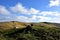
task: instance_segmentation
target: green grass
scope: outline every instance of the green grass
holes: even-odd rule
[[[16,34],[15,35],[11,37],[8,36],[10,35],[3,36],[6,34],[15,33],[14,32],[22,29],[16,29],[4,31],[1,32],[0,30],[0,40],[16,40],[18,38],[25,38],[27,40],[46,40],[44,39],[49,40],[60,40],[60,38],[57,37],[60,37],[60,28],[56,28],[52,27],[53,28],[48,27],[36,26],[31,27],[34,29],[37,29],[37,31],[35,31],[32,33],[30,32],[26,33],[24,32]],[[15,36],[17,37],[15,38],[14,36]],[[13,34],[11,34],[11,35],[12,35]],[[37,35],[39,36],[36,36]],[[45,37],[42,37],[43,36]]]

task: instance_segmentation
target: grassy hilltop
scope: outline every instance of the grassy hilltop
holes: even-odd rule
[[[53,23],[47,22],[33,23],[27,23],[14,21],[9,21],[11,22],[0,22],[0,40],[60,40],[60,23]],[[27,24],[32,24],[34,25],[29,27],[31,28],[28,27],[27,29]],[[14,28],[17,27],[19,28]]]
[[[6,30],[9,29],[13,29],[15,26],[20,28],[24,28],[25,27],[25,23],[15,21],[12,21],[8,22],[0,22],[0,29]]]

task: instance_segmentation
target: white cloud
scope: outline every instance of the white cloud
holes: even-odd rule
[[[22,16],[17,16],[16,20],[26,22],[35,22],[48,21],[52,21],[52,19],[56,17],[56,18],[60,16],[60,13],[58,12],[47,11],[43,11],[39,12],[41,11],[34,8],[30,8],[30,9],[25,8],[22,4],[18,3],[18,4],[12,7],[9,8],[14,12],[22,14],[21,13],[28,15],[29,14],[33,14],[35,15],[30,15],[30,17]],[[47,15],[54,16],[52,17],[47,17]],[[43,15],[41,16],[37,16],[37,14],[39,15]],[[58,20],[53,20],[56,21]],[[51,4],[50,3],[50,5],[51,5]],[[54,5],[55,7],[55,4]]]
[[[29,13],[36,14],[40,13],[38,12],[40,11],[33,8],[32,7],[29,11]]]
[[[19,21],[23,21],[23,22],[27,20],[28,18],[29,17],[21,16],[17,16],[16,19],[13,19]]]
[[[4,19],[4,21],[14,20],[18,21],[27,22],[48,22],[46,21],[50,22],[48,21],[53,22],[60,22],[59,16],[60,18],[60,13],[58,12],[46,11],[41,11],[41,12],[38,10],[34,8],[30,8],[30,9],[25,8],[22,4],[18,3],[18,4],[12,7],[10,7],[10,11],[7,10],[4,6],[0,6],[0,14],[9,14],[10,16],[5,16],[1,17],[3,16],[0,17],[0,22],[2,18],[3,19]],[[12,14],[11,16],[10,14],[11,11],[17,13],[17,14],[20,13],[21,14],[22,13],[27,15],[30,14],[35,14],[33,15],[28,15],[31,17],[25,16],[21,16],[23,15],[19,16]],[[50,17],[47,17],[47,15],[50,15]],[[43,15],[41,16],[37,16],[40,15]],[[51,17],[52,14],[53,17]],[[37,14],[38,14],[38,15],[37,15]],[[3,20],[2,20],[2,21],[3,21]]]
[[[51,20],[51,18],[50,17],[40,16],[36,16],[41,20]]]
[[[50,0],[50,5],[49,3],[50,7],[55,6],[59,6],[60,4],[60,0]]]
[[[0,17],[0,22],[6,21],[10,21],[14,19],[9,16],[3,16],[5,17],[1,16]]]
[[[0,14],[9,15],[10,13],[5,7],[0,5]]]
[[[13,12],[26,14],[38,14],[39,12],[40,11],[34,8],[30,8],[30,9],[25,8],[22,4],[18,3],[18,4],[12,7],[9,8],[13,11]]]
[[[16,19],[13,19],[17,21],[28,22],[33,22],[34,19],[35,21],[35,19],[24,16],[17,16]]]
[[[11,17],[15,15],[11,14],[11,13],[8,9],[7,10],[5,6],[0,5],[0,22],[3,21],[9,21],[13,20],[13,17]]]
[[[59,16],[60,18],[60,13],[58,12],[47,11],[43,11],[37,14],[41,15],[43,16],[33,15],[29,16],[31,17],[21,16],[17,16],[16,20],[26,22],[58,22],[59,21],[60,23]],[[52,14],[53,17],[51,17]],[[49,15],[51,16],[46,16]]]
[[[60,23],[60,17],[55,17],[53,18],[48,22]]]
[[[9,8],[14,12],[22,14],[21,13],[28,15],[29,14],[33,14],[37,15],[38,14],[42,14],[44,16],[50,15],[55,16],[60,16],[59,12],[55,12],[47,11],[41,11],[41,12],[38,10],[34,8],[30,8],[30,9],[25,8],[22,4],[18,3],[18,4],[12,7]]]
[[[39,13],[42,14],[44,16],[50,15],[51,16],[57,16],[55,17],[60,16],[60,13],[58,12],[47,11],[43,11]]]
[[[60,23],[60,18],[59,20],[60,17],[53,17],[55,18],[50,17],[40,16],[34,15],[30,17],[22,16],[17,16],[15,20],[25,22],[53,22]]]
[[[12,7],[10,7],[13,12],[22,13],[27,13],[27,9],[25,9],[25,8],[22,4],[18,3],[18,4]]]
[[[25,22],[36,22],[47,21],[51,20],[51,18],[50,17],[38,16],[34,15],[30,17],[22,16],[16,16],[18,17],[14,20]]]

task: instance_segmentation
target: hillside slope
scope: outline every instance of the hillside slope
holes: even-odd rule
[[[13,29],[15,27],[20,28],[24,28],[25,27],[25,23],[21,22],[13,21],[9,22],[0,22],[0,30],[3,29],[4,30],[9,29]]]
[[[55,26],[55,24],[52,23],[42,22],[41,23],[23,23],[23,22],[16,22],[16,21],[11,21],[11,22],[0,22],[0,30],[6,30],[6,31],[0,31],[0,40],[60,40],[60,28],[57,27],[57,26]],[[30,25],[30,26],[28,26],[29,24],[33,24],[33,26]],[[18,29],[16,28],[14,29],[14,27],[19,27]],[[8,29],[13,29],[13,30],[8,30]],[[23,28],[21,29],[21,28]],[[6,29],[7,29],[7,30]]]
[[[58,23],[50,23],[46,22],[36,23],[27,23],[14,21],[9,21],[11,22],[0,22],[0,30],[3,29],[4,30],[9,29],[13,29],[14,27],[21,28],[25,28],[27,24],[33,24],[33,26],[39,26],[44,27],[42,26],[47,27],[60,27],[60,24]]]

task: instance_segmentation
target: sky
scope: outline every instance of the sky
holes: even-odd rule
[[[27,22],[53,22],[60,23],[60,8],[59,10],[60,6],[60,0],[0,0],[0,22],[9,21],[14,21]]]

